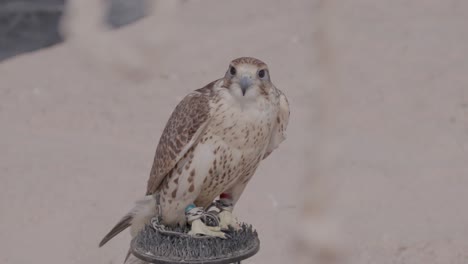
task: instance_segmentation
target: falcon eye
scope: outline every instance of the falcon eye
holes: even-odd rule
[[[264,78],[266,74],[265,70],[261,69],[263,70],[261,70],[258,72],[258,76],[261,78]]]
[[[230,74],[234,76],[235,74],[236,76],[236,70],[232,65],[230,68]]]

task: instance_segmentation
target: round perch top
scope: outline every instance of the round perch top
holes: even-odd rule
[[[187,234],[189,229],[185,227],[174,227],[169,229],[170,233],[162,232],[148,226],[133,239],[131,245],[131,252],[138,258],[150,263],[165,264],[176,264],[180,263],[189,264],[227,264],[239,262],[256,254],[259,250],[260,244],[257,233],[250,225],[242,224],[239,230],[230,230],[225,233],[230,237],[226,239],[211,237],[194,237]]]

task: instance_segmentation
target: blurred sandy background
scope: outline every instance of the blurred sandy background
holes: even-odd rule
[[[101,25],[100,6],[90,0],[70,1],[67,23],[63,27],[67,42],[0,62],[0,263],[122,263],[128,247],[129,235],[125,232],[100,250],[96,247],[101,238],[144,192],[157,141],[172,110],[184,95],[223,75],[230,60],[240,56],[256,56],[269,64],[274,83],[287,94],[292,108],[287,140],[260,167],[236,209],[240,218],[255,225],[261,236],[262,250],[246,263],[315,263],[329,258],[313,258],[322,250],[340,253],[344,263],[468,263],[468,213],[466,209],[468,177],[468,4],[463,1],[371,1],[268,0],[248,1],[190,0],[154,5],[154,15],[112,32]]]

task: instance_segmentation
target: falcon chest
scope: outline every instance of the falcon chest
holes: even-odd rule
[[[260,151],[268,142],[271,132],[273,121],[275,120],[273,113],[276,111],[271,111],[272,106],[268,103],[263,101],[261,102],[242,105],[233,103],[229,104],[219,104],[212,115],[212,119],[207,133],[223,141],[228,147],[246,151],[251,150]]]
[[[274,106],[265,100],[258,102],[247,102],[244,106],[236,102],[231,102],[224,100],[223,103],[218,103],[212,107],[213,111],[211,113],[212,119],[204,135],[199,143],[212,149],[212,165],[209,170],[209,175],[203,184],[202,191],[207,197],[205,199],[212,199],[233,185],[242,181],[247,182],[253,174],[262,158],[266,148],[269,142],[272,130],[272,125],[275,120],[277,111],[274,111]]]

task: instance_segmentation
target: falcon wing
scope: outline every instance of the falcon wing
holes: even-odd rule
[[[269,144],[263,157],[263,160],[270,155],[273,150],[277,148],[281,142],[285,140],[286,136],[286,130],[289,120],[290,113],[288,100],[287,99],[283,92],[278,89],[279,93],[279,108],[278,115],[276,121],[275,127],[271,136]]]
[[[157,147],[153,164],[148,182],[146,195],[154,194],[159,188],[168,173],[175,167],[178,162],[199,139],[204,132],[210,120],[210,114],[209,101],[214,95],[213,88],[215,81],[202,88],[195,91],[188,95],[178,104],[167,123]]]
[[[195,91],[185,97],[177,106],[166,125],[157,148],[153,165],[148,182],[147,191],[147,196],[155,193],[167,175],[184,155],[199,139],[204,132],[210,120],[210,115],[209,100],[215,96],[214,89],[215,81],[202,88]],[[99,248],[122,231],[132,225],[133,218],[143,206],[153,200],[146,198],[137,204],[137,206],[120,220],[117,224],[100,242]]]

